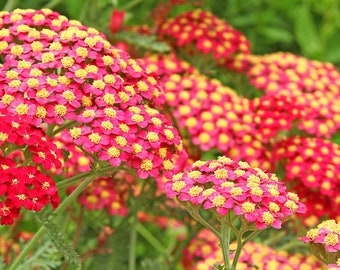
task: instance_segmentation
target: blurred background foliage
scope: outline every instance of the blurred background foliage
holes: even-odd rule
[[[283,1],[261,0],[249,0],[245,1],[233,0],[192,0],[190,1],[180,1],[186,4],[174,6],[170,15],[175,15],[197,6],[211,11],[219,17],[224,19],[235,28],[242,32],[251,42],[253,54],[262,54],[280,51],[287,51],[313,59],[330,62],[340,66],[340,15],[340,1],[332,0],[287,0]],[[27,1],[19,0],[9,0],[0,2],[0,9],[11,10],[17,7],[22,8],[33,8],[38,9],[44,7],[53,9],[63,14],[69,18],[80,20],[83,24],[95,27],[109,35],[108,23],[113,9],[117,9],[126,11],[125,23],[129,25],[139,25],[146,24],[154,19],[155,8],[162,5],[167,6],[171,0],[150,0],[146,1],[140,0],[54,0],[50,1],[44,0]]]

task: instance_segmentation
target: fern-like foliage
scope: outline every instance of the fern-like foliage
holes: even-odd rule
[[[60,267],[62,263],[60,254],[51,241],[49,240],[50,241],[45,241],[38,249],[35,253],[34,253],[16,269],[19,270],[36,269],[47,270],[51,270],[60,269]],[[1,262],[0,264],[0,269],[4,269],[2,268],[1,267]]]
[[[75,266],[77,270],[82,268],[82,264],[79,255],[62,233],[60,229],[58,227],[52,220],[51,216],[47,216],[43,211],[39,213],[37,213],[37,216],[40,221],[45,227],[48,234],[55,247],[64,257],[64,259],[74,266]]]

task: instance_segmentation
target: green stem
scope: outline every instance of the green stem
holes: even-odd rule
[[[64,188],[73,184],[76,182],[80,181],[79,180],[89,176],[93,174],[93,172],[84,172],[86,173],[82,173],[69,178],[61,181],[56,184],[57,188],[60,189]]]
[[[199,222],[205,227],[211,231],[219,238],[221,238],[221,236],[219,232],[208,222],[200,215],[199,210],[195,205],[193,209],[193,207],[189,205],[185,205],[186,207],[186,208],[192,217]]]
[[[7,11],[10,12],[12,11],[18,6],[19,0],[8,0],[6,4],[3,9],[3,11]]]
[[[34,237],[26,244],[24,248],[20,253],[8,270],[16,270],[20,264],[21,262],[26,256],[30,250],[34,247],[41,236],[45,233],[46,229],[44,226],[41,226],[39,230],[35,233]]]
[[[229,247],[230,243],[230,234],[231,230],[228,225],[224,222],[221,222],[221,232],[220,243],[223,255],[224,265],[225,269],[230,269],[230,251]]]
[[[84,172],[64,180],[60,181],[55,185],[60,189],[67,187],[77,182],[81,179],[91,176],[94,172],[92,171],[88,171],[90,172]],[[124,168],[116,167],[118,168],[113,167],[110,165],[104,167],[99,169],[96,173],[97,177],[100,176],[101,176],[107,173],[116,171],[120,169],[124,170]]]
[[[142,200],[147,181],[143,180],[141,190],[138,197],[137,198],[134,203],[134,206],[132,212],[133,213],[132,218],[132,222],[130,232],[130,244],[129,249],[128,266],[128,270],[136,270],[136,254],[137,234],[138,216],[138,212],[142,204]]]
[[[74,125],[75,123],[75,121],[67,121],[62,125],[57,128],[57,129],[52,132],[52,137],[53,137],[65,129],[70,127]]]
[[[92,177],[89,177],[82,182],[67,198],[63,201],[55,211],[54,214],[53,218],[54,218],[63,212],[79,195],[87,186],[90,182],[94,180],[97,176],[95,173]],[[39,239],[44,233],[46,229],[43,225],[40,228],[34,236],[30,241],[25,247],[8,270],[16,270],[18,266],[19,266],[21,262],[26,256],[29,251],[34,247],[36,243]]]
[[[137,231],[138,217],[138,213],[137,210],[133,217],[132,226],[130,232],[130,238],[129,257],[129,270],[136,270],[136,253],[137,235]]]
[[[164,247],[162,243],[146,228],[141,223],[137,223],[136,225],[136,229],[138,233],[146,239],[159,253],[167,255],[166,253],[167,251],[166,247]]]

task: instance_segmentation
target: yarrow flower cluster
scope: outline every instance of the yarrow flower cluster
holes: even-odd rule
[[[1,177],[0,186],[0,215],[1,219],[0,223],[8,225],[12,224],[19,214],[22,207],[30,210],[39,211],[50,202],[55,209],[60,201],[54,181],[48,176],[39,171],[38,168],[46,170],[54,169],[58,169],[62,166],[59,159],[61,156],[61,152],[49,137],[47,137],[43,129],[30,125],[31,118],[24,116],[16,116],[6,115],[0,108],[0,119],[1,123],[0,130],[0,147],[1,151],[0,164]],[[19,166],[20,163],[27,164],[24,166]]]
[[[294,124],[304,117],[304,112],[303,107],[296,102],[297,100],[293,97],[286,96],[282,95],[266,95],[252,100],[251,99],[250,105],[250,109],[254,114],[254,122],[256,125],[256,133],[261,135],[263,142],[267,142],[273,140],[273,139],[278,140],[277,136],[281,133],[287,132],[291,130]]]
[[[39,211],[50,202],[54,209],[58,206],[60,200],[55,183],[51,178],[38,171],[36,167],[30,166],[17,167],[16,163],[12,159],[0,157],[0,170],[2,178],[0,185],[0,210],[1,224],[9,225],[13,223],[15,218],[18,218],[22,207],[28,210]]]
[[[294,185],[294,190],[297,191],[307,206],[307,210],[306,217],[315,216],[319,218],[326,216],[329,218],[335,218],[339,217],[340,197],[339,181],[340,165],[340,147],[336,144],[321,138],[306,138],[297,136],[282,140],[275,145],[273,149],[273,159],[280,162],[284,166],[286,173],[285,181]]]
[[[329,137],[337,131],[340,127],[340,105],[339,101],[340,93],[340,73],[333,64],[310,60],[290,53],[284,53],[277,53],[260,56],[241,54],[236,56],[229,66],[229,68],[234,69],[245,74],[249,79],[250,83],[259,89],[264,90],[266,95],[283,95],[296,98],[296,103],[304,107],[306,112],[299,126],[300,129],[317,136],[324,136]]]
[[[0,12],[0,57],[4,63],[0,71],[1,98],[0,107],[6,110],[8,115],[31,116],[33,124],[38,125],[42,123],[62,125],[66,124],[71,127],[62,134],[91,154],[98,155],[100,160],[107,160],[114,167],[125,163],[137,170],[138,175],[143,178],[150,176],[156,177],[162,172],[168,176],[175,167],[175,159],[186,157],[178,132],[170,123],[155,107],[163,103],[164,97],[158,87],[155,78],[146,72],[145,68],[130,58],[128,54],[113,47],[98,30],[83,26],[80,22],[68,19],[47,9],[37,11],[31,10],[16,10],[12,13]]]
[[[237,162],[225,157],[220,157],[216,160],[204,161],[197,161],[185,172],[174,175],[165,185],[165,191],[170,198],[175,197],[182,203],[205,208],[213,211],[222,218],[227,215],[232,211],[238,216],[242,216],[247,222],[254,223],[258,229],[264,229],[269,226],[276,228],[280,228],[283,221],[287,218],[295,213],[301,213],[305,211],[305,206],[300,202],[297,195],[290,192],[286,192],[286,189],[274,174],[266,173],[257,168],[251,168],[248,163],[241,161]]]
[[[203,151],[207,151],[213,149],[218,149],[225,155],[230,156],[235,159],[243,159],[255,166],[262,164],[264,168],[269,168],[269,164],[266,160],[266,153],[263,152],[264,148],[262,143],[261,130],[257,125],[264,116],[260,114],[260,105],[240,96],[232,89],[223,85],[216,79],[212,80],[201,74],[186,62],[178,59],[174,55],[166,56],[161,56],[153,55],[142,58],[145,65],[159,76],[159,81],[164,90],[167,103],[180,127],[185,128],[190,136],[187,141],[192,143]],[[257,107],[258,114],[253,114],[250,107]],[[292,116],[289,120],[295,119]],[[194,148],[190,145],[189,149]]]
[[[224,62],[226,57],[227,58],[239,53],[246,54],[250,53],[250,44],[243,34],[237,31],[224,21],[215,16],[210,12],[197,9],[178,15],[177,17],[168,19],[161,27],[158,34],[164,38],[169,39],[177,47],[185,48],[191,55],[194,51],[194,48],[205,54],[212,54],[215,60]]]
[[[314,256],[295,253],[297,254],[289,254],[283,251],[277,251],[267,246],[257,243],[249,242],[243,248],[237,265],[237,269],[252,270],[260,269],[263,270],[282,269],[289,270],[299,270],[303,269],[314,270],[319,270],[326,269]],[[198,270],[212,270],[215,263],[223,261],[222,254],[219,246],[218,239],[213,233],[203,228],[185,249],[182,263],[185,269]]]
[[[335,264],[336,266],[333,265],[332,267],[340,266],[340,223],[334,220],[326,220],[317,225],[317,227],[309,230],[305,236],[300,239],[306,243],[310,243],[312,252],[315,255],[323,261],[328,264]]]

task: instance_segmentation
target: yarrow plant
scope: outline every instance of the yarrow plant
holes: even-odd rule
[[[290,216],[297,212],[301,213],[305,211],[305,206],[300,202],[297,195],[290,192],[286,192],[286,189],[274,174],[266,173],[257,168],[251,168],[249,164],[241,161],[237,162],[225,157],[220,157],[216,160],[202,161],[197,161],[185,172],[174,175],[172,179],[165,183],[165,190],[168,196],[177,198],[179,202],[185,206],[189,212],[194,218],[216,234],[219,239],[223,254],[224,265],[225,269],[236,269],[239,256],[243,246],[257,235],[264,229],[268,227],[281,228],[282,222]],[[237,243],[235,254],[231,263],[229,246],[231,232],[235,235]],[[211,215],[207,216],[201,213],[201,208],[209,211]]]
[[[48,9],[38,10],[17,10],[13,12],[0,12],[0,59],[2,64],[0,70],[1,98],[0,107],[4,125],[1,126],[1,170],[4,175],[1,186],[1,224],[11,224],[17,218],[21,207],[39,212],[49,201],[55,209],[59,204],[58,187],[65,187],[85,179],[58,208],[56,213],[63,211],[74,198],[95,178],[109,174],[118,168],[125,169],[133,168],[139,178],[153,177],[161,180],[162,175],[169,176],[178,169],[176,164],[187,157],[182,145],[182,141],[176,129],[157,109],[164,101],[164,97],[158,86],[154,76],[150,75],[142,65],[130,58],[128,54],[115,48],[106,40],[105,36],[94,29],[83,26],[79,21],[69,20],[65,17]],[[124,201],[110,195],[109,205],[105,205],[111,213],[125,214],[126,210],[117,208]],[[58,184],[50,178],[58,171],[71,179],[63,179]],[[82,166],[61,170],[62,165],[77,165],[76,158],[86,160]],[[15,269],[28,251],[24,251],[11,267]],[[43,232],[42,228],[31,243],[35,242]],[[46,225],[53,234],[54,225]],[[52,175],[47,175],[42,173],[51,169]],[[58,149],[54,142],[58,144],[63,149]],[[18,154],[16,150],[21,150],[22,154]]]
[[[0,166],[0,222],[4,233],[0,240],[0,269],[12,270],[33,269],[168,269],[208,270],[273,269],[324,269],[323,262],[331,269],[339,269],[338,207],[340,202],[339,177],[340,73],[334,65],[284,52],[259,55],[252,54],[249,40],[233,26],[217,16],[216,7],[200,0],[176,0],[146,3],[142,1],[51,1],[45,5],[93,26],[89,27],[49,9],[13,9],[15,5],[24,7],[40,5],[8,0],[0,14]],[[300,240],[296,235],[306,235],[304,226],[310,227],[327,219]],[[303,241],[310,244],[320,261],[310,255]],[[142,18],[144,25],[131,25]],[[148,16],[144,12],[155,6]]]

